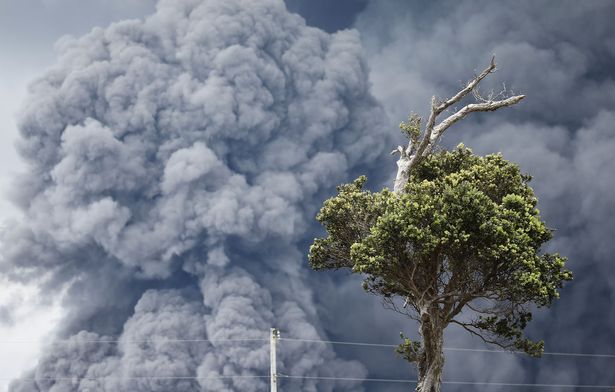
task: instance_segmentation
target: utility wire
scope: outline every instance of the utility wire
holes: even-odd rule
[[[161,339],[139,340],[121,340],[117,339],[101,340],[85,340],[78,339],[72,340],[66,339],[53,341],[53,344],[83,343],[94,344],[116,344],[123,343],[127,344],[150,343],[193,343],[206,342],[213,343],[236,342],[265,342],[270,340],[265,338],[251,338],[249,339]],[[340,341],[311,339],[289,338],[280,337],[280,341],[316,343],[357,346],[378,347],[385,347],[394,348],[399,346],[395,344],[385,344],[362,342]],[[585,357],[606,358],[615,358],[615,354],[568,353],[566,352],[543,352],[542,355],[555,356]],[[492,349],[484,349],[464,348],[444,347],[444,351],[480,352],[493,353],[502,353],[525,354],[523,351],[511,351]],[[13,341],[0,341],[0,344],[10,344],[31,343],[37,341],[31,340],[15,340]]]
[[[24,382],[33,381],[61,381],[100,380],[199,380],[222,379],[256,379],[269,378],[269,375],[221,375],[219,376],[206,376],[202,377],[194,376],[145,376],[123,377],[41,377],[30,379],[21,379],[20,381]],[[480,382],[466,381],[442,381],[441,384],[462,385],[501,386],[522,387],[561,388],[579,388],[602,389],[614,389],[614,385],[561,384],[529,383]],[[338,377],[316,376],[303,376],[278,374],[278,378],[295,379],[306,379],[328,381],[348,381],[371,382],[404,383],[418,383],[417,379],[395,379],[373,378]],[[13,378],[0,378],[0,380],[13,380]]]
[[[282,337],[278,340],[286,341],[333,344],[342,345],[377,347],[390,347],[392,348],[400,346],[393,344],[384,344],[360,342],[337,341],[309,339],[289,338]],[[601,354],[579,353],[551,352],[543,352],[542,355],[561,356],[593,357],[610,358],[615,358],[615,354]],[[457,348],[445,347],[442,350],[449,351],[485,352],[492,353],[503,353],[526,354],[522,351],[512,351],[489,349],[458,348]]]
[[[241,378],[245,379],[262,378],[270,378],[270,375],[229,375],[227,376],[222,375],[218,376],[205,376],[201,377],[197,376],[141,376],[115,377],[111,376],[107,377],[103,376],[93,377],[40,377],[23,379],[15,378],[0,378],[0,380],[17,380],[26,382],[31,381],[35,382],[38,381],[68,381],[91,380],[198,380],[221,379],[232,379]]]
[[[72,340],[66,339],[53,341],[53,344],[62,343],[89,343],[93,344],[98,343],[116,344],[121,343],[131,344],[146,343],[214,343],[239,342],[266,342],[270,340],[263,338],[259,339],[256,338],[252,339],[162,339],[128,340],[110,339],[98,340],[78,339]],[[282,341],[296,342],[317,343],[334,344],[352,346],[379,347],[397,347],[400,345],[394,344],[373,343],[361,342],[351,342],[336,340],[303,339],[295,338],[278,338]],[[615,354],[565,353],[567,352],[556,352],[544,351],[542,355],[569,357],[608,358],[615,358]],[[496,353],[526,354],[522,351],[513,351],[473,348],[449,347],[444,347],[443,351],[462,351],[473,352]],[[35,340],[0,340],[0,344],[10,344],[31,343]]]
[[[115,339],[103,340],[73,339],[75,340],[67,339],[62,339],[53,341],[53,344],[60,343],[67,343],[65,344],[74,343],[107,343],[111,344],[126,343],[134,344],[139,343],[179,343],[186,342],[190,343],[205,342],[215,343],[222,342],[262,342],[269,341],[269,339],[262,338],[258,339],[161,339],[139,340],[123,340]],[[13,341],[0,341],[0,344],[25,343],[32,343],[38,341],[30,340],[15,340]]]
[[[464,385],[502,386],[523,387],[559,388],[582,388],[605,389],[611,389],[615,388],[615,385],[586,385],[582,384],[578,385],[564,384],[527,383],[513,383],[491,382],[454,381],[442,381],[441,384]],[[306,379],[327,380],[336,381],[334,380],[347,381],[376,382],[405,383],[416,383],[419,381],[415,379],[395,379],[373,378],[334,377],[318,376],[305,376],[277,375],[281,378],[298,379]]]

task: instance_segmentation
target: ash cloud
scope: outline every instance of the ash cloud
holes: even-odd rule
[[[128,20],[97,28],[80,38],[66,37],[58,42],[58,63],[32,84],[21,114],[19,151],[30,167],[16,181],[11,195],[26,217],[3,235],[2,272],[14,280],[39,283],[47,296],[66,292],[62,302],[68,313],[60,328],[59,340],[47,347],[31,373],[13,383],[10,391],[161,391],[216,390],[258,391],[266,388],[266,379],[212,379],[217,376],[269,374],[267,344],[193,343],[164,342],[169,339],[185,340],[267,338],[268,329],[274,325],[290,336],[312,339],[325,337],[311,289],[306,285],[302,244],[321,201],[337,185],[378,161],[391,143],[383,110],[370,93],[367,68],[357,31],[346,30],[331,34],[305,25],[304,19],[287,11],[282,1],[208,0],[160,0],[155,13],[143,20]],[[284,374],[365,377],[366,369],[359,362],[338,357],[331,347],[298,344],[280,348]],[[342,381],[317,385],[315,380],[284,381],[287,388],[304,391],[363,390],[358,382]],[[197,377],[197,379],[146,379],[150,376]],[[118,338],[118,345],[85,342]]]
[[[16,181],[13,198],[27,218],[3,235],[3,271],[13,279],[31,281],[44,275],[43,289],[49,296],[68,286],[64,302],[67,312],[57,345],[47,349],[32,373],[13,385],[13,391],[158,390],[249,390],[265,384],[201,379],[177,382],[118,379],[146,374],[159,366],[181,375],[266,374],[266,346],[134,345],[128,341],[177,336],[163,326],[168,317],[186,322],[169,328],[197,338],[258,336],[273,323],[297,336],[391,343],[401,329],[409,334],[414,326],[380,307],[377,300],[362,293],[358,282],[345,276],[307,273],[303,268],[305,244],[314,235],[313,214],[335,185],[369,171],[372,187],[391,183],[395,164],[386,154],[395,144],[396,125],[411,109],[424,114],[431,95],[448,96],[496,53],[501,68],[483,88],[499,90],[502,83],[528,97],[516,108],[468,118],[450,130],[444,142],[448,147],[462,141],[481,154],[501,151],[533,175],[544,219],[557,230],[551,248],[568,256],[576,276],[552,310],[538,313],[529,333],[546,339],[548,351],[605,352],[612,346],[613,305],[612,212],[615,98],[611,73],[615,60],[612,4],[606,0],[580,4],[525,1],[499,5],[484,1],[423,3],[398,1],[358,3],[346,9],[346,24],[355,18],[368,61],[362,59],[360,39],[354,30],[329,34],[306,26],[302,19],[287,12],[281,2],[213,1],[160,1],[156,13],[143,21],[123,21],[81,37],[61,40],[59,62],[33,85],[21,117],[21,150],[31,169]],[[611,367],[603,360],[545,358],[536,361],[514,356],[494,357],[448,353],[446,379],[471,381],[612,384]],[[408,366],[386,351],[340,348],[289,345],[281,348],[283,374],[364,376],[366,369],[348,357],[360,359],[369,369],[371,377],[408,378]],[[109,384],[29,383],[26,378],[65,375],[72,379],[89,375],[107,377]],[[309,7],[289,0],[289,7],[311,15],[308,20],[330,31],[346,27]],[[288,385],[293,390],[362,390],[357,384],[303,383]],[[447,334],[447,346],[481,346],[458,330]],[[123,343],[116,346],[85,346],[81,340],[119,336]],[[365,390],[407,391],[408,385],[364,385]],[[391,124],[369,91],[368,66],[374,94],[386,111]],[[447,390],[466,390],[449,384]]]

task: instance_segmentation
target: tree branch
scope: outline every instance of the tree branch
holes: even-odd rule
[[[460,91],[450,99],[443,102],[437,107],[438,111],[437,114],[439,114],[445,110],[449,107],[458,102],[464,97],[475,89],[478,84],[488,75],[496,70],[495,55],[493,55],[491,59],[490,64],[486,69],[481,72],[481,74],[476,77],[469,82],[465,88]]]
[[[475,112],[481,112],[494,111],[500,108],[514,105],[524,99],[526,95],[517,95],[503,100],[469,104],[445,119],[436,126],[431,133],[431,139],[427,148],[422,152],[423,156],[427,155],[432,151],[433,147],[442,134],[452,125],[465,117],[470,113]]]
[[[488,344],[493,344],[503,349],[509,350],[515,347],[511,344],[507,344],[486,338],[479,333],[472,329],[473,325],[471,324],[460,322],[454,319],[449,321],[460,326],[473,335],[478,337],[484,342]]]
[[[473,112],[481,112],[494,111],[500,108],[514,105],[523,99],[525,95],[518,95],[496,101],[490,96],[488,100],[483,100],[465,106],[437,124],[437,117],[453,105],[459,102],[470,93],[474,91],[481,81],[496,70],[495,56],[493,56],[489,65],[477,76],[468,82],[466,86],[450,98],[440,102],[433,96],[431,102],[431,110],[420,140],[417,146],[418,140],[410,140],[406,148],[399,146],[392,154],[399,152],[400,157],[397,163],[398,171],[394,186],[394,192],[398,193],[402,191],[408,180],[410,170],[419,163],[422,159],[430,154],[441,136],[450,126]]]

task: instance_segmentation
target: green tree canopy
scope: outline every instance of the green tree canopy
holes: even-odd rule
[[[363,285],[368,292],[380,295],[397,310],[406,313],[420,322],[423,343],[405,341],[398,350],[406,359],[419,362],[419,374],[430,366],[429,356],[434,344],[441,350],[442,330],[450,323],[456,324],[487,341],[505,348],[521,350],[536,356],[541,354],[544,343],[531,341],[522,333],[531,317],[530,306],[548,307],[557,296],[563,282],[572,279],[571,272],[564,268],[565,259],[556,254],[542,252],[541,247],[553,237],[551,231],[540,218],[535,195],[529,184],[531,177],[521,173],[517,165],[506,160],[499,154],[479,156],[460,144],[456,149],[429,154],[411,170],[403,192],[395,193],[385,188],[379,192],[364,190],[366,178],[362,177],[350,184],[339,186],[337,195],[325,201],[316,219],[326,228],[327,237],[315,239],[309,251],[309,262],[313,269],[348,269],[365,277]]]

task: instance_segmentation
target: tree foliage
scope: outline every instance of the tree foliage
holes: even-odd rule
[[[352,183],[339,186],[337,195],[325,201],[316,219],[326,228],[327,237],[315,239],[309,251],[309,262],[313,269],[347,269],[364,276],[363,288],[367,291],[381,296],[396,309],[420,321],[429,320],[442,328],[451,323],[457,324],[486,341],[507,348],[521,350],[537,357],[542,353],[543,343],[531,341],[522,332],[531,318],[530,306],[542,307],[551,305],[564,281],[572,279],[571,272],[564,267],[565,259],[556,253],[545,253],[540,250],[553,234],[541,219],[533,189],[529,186],[530,176],[521,173],[517,165],[506,160],[499,154],[477,156],[469,149],[461,145],[452,151],[443,151],[430,154],[411,170],[403,192],[395,193],[385,188],[378,193],[363,189],[367,178],[362,176]],[[421,354],[421,344],[406,339],[398,350],[407,360],[418,361]],[[405,306],[398,304],[405,299]]]

